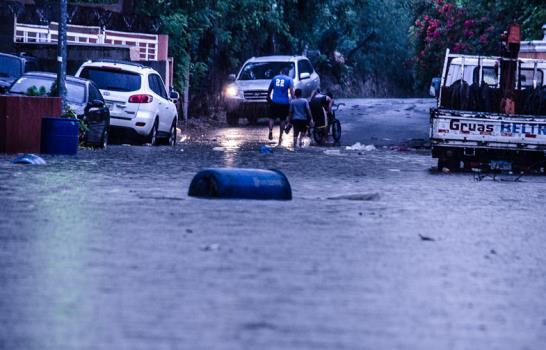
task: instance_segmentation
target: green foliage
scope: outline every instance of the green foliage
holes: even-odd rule
[[[498,55],[500,35],[512,23],[520,23],[522,31],[522,40],[530,40],[543,38],[541,28],[546,21],[546,8],[541,0],[415,0],[413,6],[415,17],[415,23],[410,29],[416,54],[413,59],[416,85],[416,89],[420,90],[425,88],[432,77],[439,76],[445,51],[448,47],[452,52],[488,55]]]
[[[222,87],[228,74],[236,72],[244,61],[253,56],[276,54],[305,54],[310,58],[326,83],[336,85],[342,93],[349,94],[354,85],[362,87],[355,94],[374,93],[363,87],[370,81],[376,81],[378,86],[389,86],[386,91],[394,91],[391,87],[401,88],[408,95],[414,87],[419,92],[440,69],[446,47],[458,52],[494,53],[497,48],[497,37],[513,20],[521,24],[524,39],[536,39],[541,37],[541,25],[546,22],[546,8],[541,0],[268,0],[159,0],[155,1],[135,0],[136,11],[142,14],[160,17],[162,25],[161,31],[170,37],[170,54],[175,58],[175,87],[182,90],[191,80],[191,96],[200,101],[213,100]]]
[[[38,87],[33,85],[27,89],[26,94],[28,96],[35,96],[33,97],[41,96],[45,96],[47,95],[47,91],[45,87],[43,86]]]
[[[92,4],[114,4],[119,2],[119,0],[71,0],[70,3]]]

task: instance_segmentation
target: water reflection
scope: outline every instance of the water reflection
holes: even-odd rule
[[[235,164],[236,157],[242,146],[247,140],[248,135],[243,128],[225,128],[218,131],[216,138],[219,144],[223,148],[224,156],[224,165],[227,167],[233,167]]]

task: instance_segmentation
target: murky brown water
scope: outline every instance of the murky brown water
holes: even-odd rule
[[[471,174],[445,175],[428,171],[435,164],[426,151],[401,152],[379,148],[368,152],[329,148],[330,155],[315,147],[299,150],[276,149],[272,154],[260,154],[258,150],[268,135],[262,127],[212,130],[197,142],[186,141],[174,149],[115,145],[106,151],[81,151],[76,159],[47,157],[47,167],[10,165],[11,156],[0,156],[0,349],[508,349],[542,349],[546,341],[546,241],[544,235],[545,177],[528,177],[519,183],[484,180],[477,183]],[[285,171],[295,192],[293,202],[218,201],[189,198],[186,194],[191,178],[200,168],[212,166],[275,168]],[[339,117],[347,127],[346,142],[372,140],[369,118],[350,109]],[[399,139],[419,138],[428,117],[416,111],[400,127],[411,131]],[[378,194],[354,200],[327,198],[356,194]],[[365,101],[361,108],[382,102]]]

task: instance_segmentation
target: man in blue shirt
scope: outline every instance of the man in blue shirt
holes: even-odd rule
[[[280,119],[279,146],[282,143],[283,131],[285,127],[285,122],[289,113],[290,97],[294,96],[294,84],[292,78],[288,76],[289,72],[289,67],[284,67],[280,74],[274,77],[271,81],[268,91],[269,111],[270,115],[269,126],[269,140],[273,139],[272,131],[274,123],[276,119]]]

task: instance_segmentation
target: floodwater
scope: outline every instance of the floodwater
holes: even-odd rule
[[[185,136],[177,148],[115,145],[104,151],[81,150],[76,158],[48,156],[46,166],[11,165],[12,156],[0,156],[0,349],[507,349],[543,349],[546,342],[546,281],[545,178],[504,176],[477,181],[473,174],[442,174],[430,170],[435,164],[428,150],[406,147],[427,138],[429,100],[348,100],[338,116],[344,127],[343,147],[291,149],[289,138],[271,154],[260,154],[259,146],[269,143],[265,126],[214,129],[201,135]],[[294,200],[286,202],[195,199],[187,196],[188,185],[198,169],[214,166],[273,168],[282,170],[291,182]],[[357,142],[376,145],[377,149],[349,151],[344,148]]]

